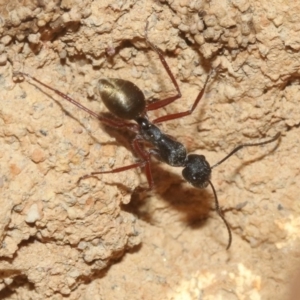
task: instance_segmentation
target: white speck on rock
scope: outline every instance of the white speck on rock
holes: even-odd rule
[[[27,213],[27,216],[25,220],[28,223],[34,223],[41,218],[39,211],[38,206],[37,204],[33,204],[30,208]]]

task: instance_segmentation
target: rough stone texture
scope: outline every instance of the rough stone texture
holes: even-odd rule
[[[171,1],[139,0],[115,1],[101,0],[25,1],[0,2],[0,83],[1,91],[0,114],[0,177],[1,199],[0,222],[0,281],[1,297],[8,299],[173,299],[287,299],[290,281],[300,266],[299,258],[300,206],[298,202],[300,169],[299,157],[300,91],[300,36],[300,4],[295,1],[207,1],[177,0]],[[96,170],[107,170],[132,163],[135,159],[130,146],[131,136],[123,132],[107,128],[86,113],[30,80],[15,80],[13,72],[24,71],[74,98],[98,113],[107,111],[95,91],[98,78],[112,77],[128,79],[138,85],[144,92],[147,99],[161,99],[176,92],[156,55],[145,42],[144,31],[147,18],[149,22],[149,39],[165,53],[165,57],[181,88],[183,97],[167,107],[148,114],[151,118],[188,109],[201,89],[211,67],[216,68],[217,74],[209,84],[204,97],[192,115],[160,126],[167,133],[179,139],[191,152],[204,154],[212,165],[224,157],[237,144],[267,139],[282,131],[281,141],[259,147],[244,149],[214,170],[212,180],[223,208],[243,208],[225,212],[233,232],[233,246],[226,252],[227,233],[223,223],[213,210],[213,195],[210,189],[196,190],[182,180],[180,169],[153,162],[155,190],[138,195],[132,194],[134,187],[147,184],[142,170],[132,170],[117,174],[107,174],[77,182],[79,177]]]

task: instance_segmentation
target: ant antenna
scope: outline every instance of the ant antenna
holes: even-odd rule
[[[257,146],[267,144],[272,142],[278,139],[281,135],[280,131],[272,138],[268,140],[263,142],[253,143],[245,143],[238,146],[230,152],[230,153],[217,163],[215,165],[211,166],[211,169],[221,164],[225,161],[235,153],[241,149],[245,147]],[[216,191],[211,181],[209,179],[208,182],[212,189],[214,195],[215,201],[215,209],[218,214],[223,221],[227,229],[229,237],[228,242],[228,244],[226,249],[227,251],[230,247],[232,242],[232,235],[231,230],[229,224],[226,220],[220,207]]]
[[[209,179],[208,182],[211,187],[212,188],[215,200],[215,209],[218,214],[223,221],[227,229],[229,237],[228,242],[226,249],[227,251],[230,247],[232,242],[232,235],[230,227],[223,214],[221,209],[220,208],[218,199],[216,191],[211,181]]]
[[[262,145],[270,143],[278,139],[281,135],[281,134],[279,131],[274,137],[269,140],[263,142],[253,143],[245,143],[238,146],[230,152],[230,153],[217,163],[215,165],[211,166],[211,170],[212,169],[221,164],[225,161],[235,153],[241,149],[245,147],[249,147]]]

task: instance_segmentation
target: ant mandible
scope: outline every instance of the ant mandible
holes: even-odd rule
[[[151,156],[155,157],[162,162],[174,167],[183,167],[182,174],[185,180],[197,188],[201,189],[210,185],[214,194],[215,210],[223,221],[227,229],[229,237],[226,250],[230,248],[232,241],[232,235],[230,227],[224,216],[220,207],[216,191],[211,181],[211,170],[225,161],[242,148],[262,145],[273,142],[281,136],[279,132],[272,138],[263,142],[242,144],[233,149],[229,154],[217,163],[212,166],[207,162],[205,156],[196,154],[188,154],[184,145],[177,141],[172,137],[163,133],[155,124],[180,118],[192,114],[199,102],[202,98],[208,82],[213,72],[212,70],[207,77],[203,87],[196,98],[191,108],[187,111],[165,115],[150,121],[147,116],[148,111],[155,110],[164,107],[173,102],[181,97],[180,89],[176,80],[161,52],[158,48],[149,41],[148,34],[148,21],[145,30],[145,39],[147,43],[158,56],[163,66],[177,91],[176,95],[154,102],[147,104],[143,92],[133,83],[127,80],[112,78],[100,79],[98,83],[98,90],[102,100],[109,111],[116,117],[114,119],[97,114],[65,94],[42,82],[38,79],[24,72],[19,72],[15,74],[25,76],[30,78],[41,85],[53,91],[66,100],[95,117],[103,123],[109,126],[117,128],[126,128],[136,134],[132,142],[133,147],[135,151],[141,159],[139,162],[126,166],[107,171],[97,172],[93,172],[80,178],[79,181],[86,178],[97,175],[107,173],[116,173],[139,167],[144,167],[149,186],[149,190],[153,188],[154,183],[151,171]],[[145,142],[154,147],[147,150],[144,146]],[[134,124],[125,120],[132,120],[136,122]]]

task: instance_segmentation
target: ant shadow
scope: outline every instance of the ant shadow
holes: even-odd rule
[[[172,177],[173,183],[162,193],[160,195],[161,200],[167,202],[172,208],[182,215],[179,219],[191,228],[196,229],[201,228],[211,216],[211,214],[215,213],[213,192],[209,187],[202,189],[198,189],[187,183],[180,175],[168,172],[168,171],[160,167],[160,163],[152,163],[152,171],[155,184],[152,192],[155,193],[155,190],[162,190],[161,186],[164,184],[162,179],[159,184],[156,179],[167,178]],[[130,203],[122,206],[122,209],[136,215],[141,219],[151,224],[156,224],[150,212],[143,208],[146,206],[147,196],[137,192],[132,194]],[[280,143],[277,143],[272,149],[267,152],[246,161],[242,161],[232,172],[232,176],[228,177],[228,182],[233,181],[235,176],[240,173],[246,168],[252,164],[261,160],[276,151]],[[232,211],[240,211],[247,205],[247,201],[243,201],[243,199],[239,199],[239,203],[234,207],[224,207],[221,211],[225,214]],[[223,195],[219,195],[217,190],[219,201]],[[118,186],[122,189],[124,186]]]
[[[187,183],[178,174],[171,173],[164,169],[158,164],[152,164],[152,172],[154,180],[154,189],[150,192],[133,192],[130,203],[122,206],[122,209],[136,215],[141,219],[150,224],[155,224],[155,221],[151,213],[146,209],[149,199],[149,193],[155,194],[159,194],[160,198],[159,200],[168,204],[166,210],[168,206],[175,210],[181,215],[180,220],[193,228],[197,228],[203,225],[204,221],[208,218],[212,208],[213,197],[209,190],[203,189],[196,189]],[[162,180],[159,182],[155,179],[160,178],[168,178],[169,185],[167,188],[163,187],[164,181]],[[159,190],[165,190],[161,194]]]

